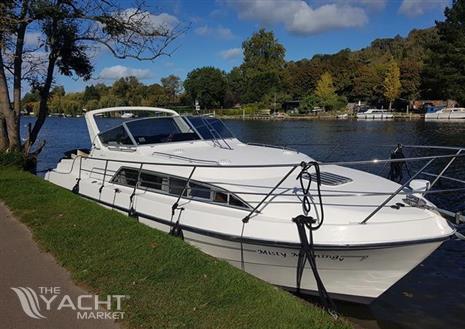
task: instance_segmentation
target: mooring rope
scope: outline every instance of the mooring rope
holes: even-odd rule
[[[335,305],[329,295],[318,272],[315,255],[314,248],[313,232],[319,229],[322,225],[324,221],[324,212],[320,188],[321,182],[320,168],[317,162],[312,161],[307,163],[302,161],[301,165],[302,169],[297,178],[299,179],[303,194],[302,201],[302,206],[303,214],[291,219],[296,224],[301,244],[301,248],[299,252],[297,267],[297,273],[296,282],[297,292],[300,292],[301,282],[306,263],[308,261],[312,270],[316,283],[321,302],[326,311],[335,318],[339,317]],[[311,201],[310,188],[312,181],[312,177],[308,170],[313,167],[315,168],[319,202],[320,208],[319,220],[309,216],[311,209]],[[309,236],[307,236],[307,228],[309,232]]]

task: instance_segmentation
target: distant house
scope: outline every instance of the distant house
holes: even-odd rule
[[[425,110],[428,107],[446,107],[451,108],[456,107],[458,106],[458,102],[454,100],[415,100],[410,102],[410,108],[414,111],[420,112]]]

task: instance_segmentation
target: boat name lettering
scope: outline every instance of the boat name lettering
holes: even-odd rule
[[[343,255],[345,256],[334,254],[315,254],[315,258],[320,259],[327,259],[335,261],[339,261],[341,262],[347,259],[358,259],[359,261],[363,261],[369,257],[366,255]],[[258,249],[255,251],[259,254],[263,255],[276,256],[284,258],[289,257],[287,256],[294,257],[298,257],[299,253],[297,252],[291,252],[277,251],[262,249]]]

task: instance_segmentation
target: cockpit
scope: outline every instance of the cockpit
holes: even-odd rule
[[[223,140],[234,137],[230,130],[219,119],[211,117],[193,116],[168,116],[166,117],[152,117],[133,120],[125,122],[98,135],[103,144],[111,146],[132,146],[176,142],[183,141],[206,140]]]

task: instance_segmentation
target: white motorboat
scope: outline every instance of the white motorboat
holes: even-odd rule
[[[246,144],[236,139],[221,121],[215,118],[196,116],[184,117],[169,109],[137,107],[101,109],[85,113],[92,147],[88,152],[79,151],[69,154],[58,163],[57,168],[46,173],[47,180],[103,205],[123,212],[135,217],[142,223],[167,232],[174,228],[182,233],[184,240],[206,253],[223,260],[275,285],[292,290],[297,288],[296,269],[302,244],[293,218],[302,214],[302,200],[306,195],[297,177],[309,182],[318,178],[315,168],[300,168],[313,160],[309,156],[289,149]],[[408,187],[369,173],[333,164],[320,163],[321,202],[318,196],[316,182],[312,183],[308,196],[312,206],[308,215],[323,225],[313,233],[316,262],[320,275],[329,293],[341,299],[368,301],[379,296],[427,257],[456,231],[430,202]],[[100,132],[95,117],[104,113],[122,110],[149,111],[153,116],[126,121],[109,130]],[[301,292],[313,293],[317,288],[312,271],[306,267],[300,283]],[[418,185],[421,181],[411,180]]]
[[[434,110],[425,114],[425,119],[430,120],[430,119],[437,120],[435,119],[452,120],[456,120],[465,119],[465,108],[441,108],[443,109]]]
[[[367,110],[360,112],[357,113],[357,119],[374,119],[378,120],[393,119],[393,117],[394,117],[392,113],[381,109],[367,109]]]
[[[129,119],[134,117],[134,114],[129,112],[126,112],[122,114],[121,117],[121,118],[125,119]]]

